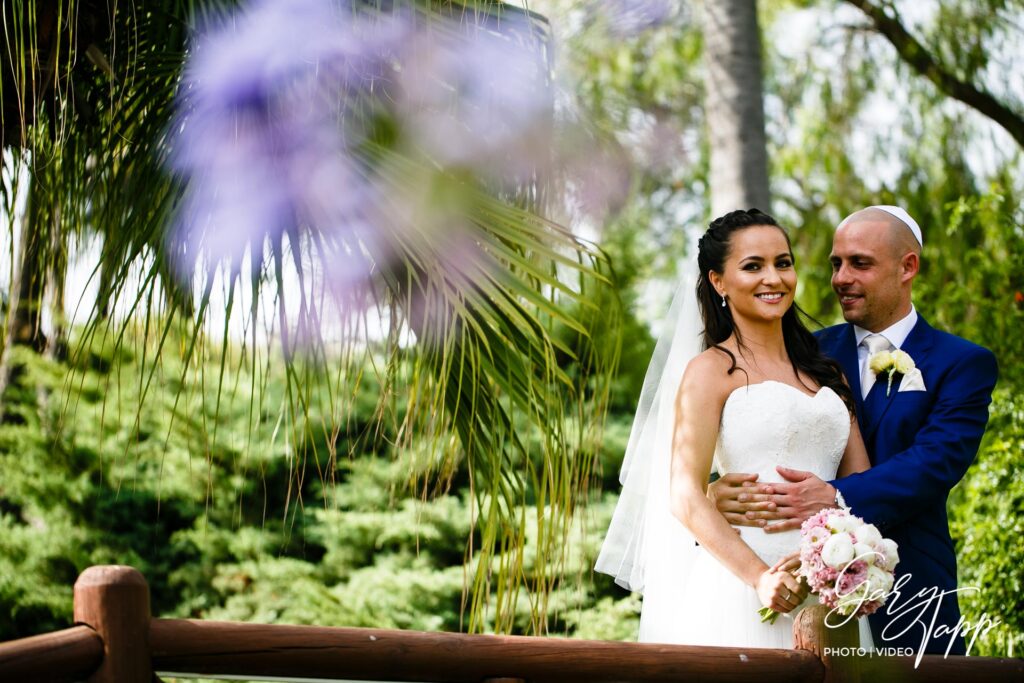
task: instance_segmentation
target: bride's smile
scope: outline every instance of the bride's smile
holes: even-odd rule
[[[794,260],[787,237],[778,227],[764,225],[749,227],[735,232],[730,241],[728,254],[721,274],[711,273],[711,280],[720,296],[724,297],[731,310],[734,320],[755,323],[779,320],[792,305],[797,282]]]

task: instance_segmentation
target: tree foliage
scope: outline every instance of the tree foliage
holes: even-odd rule
[[[504,630],[515,618],[505,610],[523,589],[538,596],[532,607],[543,611],[544,582],[556,580],[562,560],[560,537],[591,473],[594,449],[581,447],[599,430],[617,346],[586,342],[593,298],[603,300],[602,321],[615,341],[618,302],[602,250],[545,217],[547,189],[543,159],[514,157],[521,139],[500,133],[511,111],[494,112],[508,103],[486,64],[463,59],[474,72],[428,72],[422,83],[403,83],[402,74],[422,66],[409,46],[485,46],[480,54],[496,61],[509,51],[529,55],[528,90],[540,104],[515,134],[540,137],[550,127],[549,36],[544,17],[497,1],[378,3],[357,0],[297,5],[278,19],[326,14],[334,49],[309,62],[275,42],[256,54],[241,50],[235,32],[277,11],[272,3],[189,2],[131,3],[82,0],[4,5],[13,29],[3,46],[6,64],[0,86],[7,177],[29,179],[31,220],[10,231],[11,243],[61,245],[60,250],[23,249],[6,325],[0,399],[12,422],[36,388],[26,383],[20,330],[38,331],[50,258],[84,234],[100,246],[93,276],[100,289],[77,352],[87,354],[96,340],[112,339],[115,347],[141,331],[145,361],[137,365],[139,415],[125,418],[128,429],[142,430],[142,412],[162,380],[181,387],[205,345],[218,338],[222,349],[220,370],[205,375],[199,415],[216,421],[228,378],[246,376],[252,416],[273,404],[291,451],[282,496],[298,511],[307,476],[329,481],[342,455],[335,440],[312,436],[321,421],[333,429],[350,418],[350,399],[372,378],[380,389],[364,443],[381,439],[385,423],[403,453],[419,447],[432,454],[428,466],[416,471],[426,492],[441,491],[457,466],[469,474],[482,563],[475,577],[470,629],[491,629],[483,609],[494,585],[505,599],[490,616]],[[225,213],[195,208],[188,198],[211,187],[214,199],[233,190],[179,161],[220,152],[230,160],[255,148],[273,177]],[[358,209],[341,221],[302,202],[323,182],[311,160],[300,154],[294,179],[285,165],[296,153],[279,134],[296,108],[303,109],[291,134],[338,138],[336,163],[350,162],[352,174],[317,195]],[[518,568],[526,539],[525,518],[512,512],[529,503],[541,511],[531,520],[545,547],[532,585]],[[300,193],[283,212],[258,211],[242,226],[231,217],[284,187]],[[223,69],[234,82],[222,83],[200,68],[208,52],[243,61],[247,70]],[[487,170],[444,152],[458,143],[493,150]],[[229,350],[231,315],[248,326],[244,352]],[[268,397],[265,370],[284,364],[284,390]],[[358,42],[376,30],[395,37],[397,28],[413,30],[416,40]],[[439,150],[418,128],[442,120],[446,143]],[[170,408],[183,429],[203,428],[176,401]],[[372,326],[379,320],[386,349],[371,358]],[[566,328],[584,340],[572,348],[560,344],[555,332]],[[171,342],[182,345],[172,371],[163,365]],[[239,243],[224,254],[209,247],[226,237]],[[214,451],[221,434],[214,428],[202,435]],[[309,113],[327,115],[323,130],[310,124]],[[208,324],[218,306],[226,309],[216,330]],[[0,190],[10,207],[15,181]],[[325,417],[313,411],[320,399],[330,406]],[[209,107],[226,116],[210,126]],[[257,337],[262,325],[270,326],[269,343]],[[307,151],[323,154],[324,144],[310,144]],[[292,47],[318,43],[307,35]],[[220,48],[204,39],[221,35]]]
[[[0,603],[10,616],[4,637],[66,626],[74,575],[92,562],[132,562],[148,575],[159,614],[283,622],[461,629],[478,613],[474,628],[629,639],[635,635],[639,602],[590,569],[615,501],[618,468],[652,343],[649,327],[668,306],[665,287],[709,213],[708,148],[703,104],[703,37],[688,3],[651,15],[643,5],[546,0],[530,6],[548,17],[556,58],[556,122],[578,149],[599,149],[600,155],[567,154],[547,189],[549,215],[596,239],[601,248],[581,244],[535,214],[541,194],[467,183],[460,173],[441,175],[389,153],[379,157],[407,172],[395,187],[432,187],[474,218],[481,239],[500,252],[511,279],[458,307],[464,324],[435,345],[408,346],[395,326],[388,344],[351,347],[332,365],[323,345],[283,363],[251,337],[238,346],[195,334],[206,298],[188,293],[154,308],[124,328],[99,325],[83,330],[81,351],[63,362],[20,352],[26,378],[5,398],[16,419],[0,428],[4,478],[0,487]],[[890,202],[905,207],[925,229],[924,267],[915,285],[915,304],[930,322],[995,350],[1002,370],[992,420],[979,458],[951,499],[949,513],[960,559],[961,583],[981,588],[961,601],[968,620],[986,614],[1004,623],[979,645],[985,655],[1012,655],[1020,633],[1019,487],[1012,476],[1020,462],[1022,356],[1024,180],[1020,148],[1009,134],[914,67],[856,2],[764,0],[759,5],[764,48],[766,117],[773,211],[791,231],[801,282],[798,301],[825,324],[839,321],[827,260],[833,228],[843,216],[865,205]],[[70,73],[94,109],[38,110],[29,131],[39,153],[21,164],[42,164],[57,140],[70,152],[38,177],[96,194],[55,193],[44,207],[49,221],[59,213],[63,234],[99,233],[104,243],[98,276],[111,301],[137,293],[127,273],[142,266],[159,282],[160,235],[174,181],[125,140],[146,140],[164,124],[183,56],[188,10],[200,4],[169,3],[118,28],[127,45],[100,53],[133,55],[104,69],[79,59]],[[908,1],[874,3],[906,30],[946,76],[976,86],[1019,114],[1019,95],[1003,75],[1019,73],[1021,3],[942,0],[925,11]],[[408,293],[422,273],[412,268],[388,273],[385,314],[414,323]],[[280,284],[272,265],[240,276],[237,292]],[[159,288],[146,288],[140,302],[163,300]],[[604,433],[592,428],[607,407],[611,415]],[[620,301],[626,306],[622,332],[613,326]],[[430,6],[459,15],[461,5],[433,2]],[[4,112],[13,91],[3,82]],[[475,576],[476,592],[462,592]]]
[[[378,440],[366,441],[363,433],[375,424],[377,383],[368,374],[342,424],[333,425],[328,403],[316,401],[310,412],[328,428],[313,431],[299,449],[281,430],[282,414],[273,399],[251,415],[246,372],[226,375],[218,412],[202,396],[208,389],[208,375],[220,373],[219,353],[208,352],[194,370],[178,376],[182,357],[165,359],[168,373],[138,410],[143,355],[97,343],[72,366],[34,356],[25,359],[33,381],[54,391],[67,387],[69,403],[41,416],[33,402],[24,413],[25,423],[0,427],[0,462],[5,473],[0,500],[0,640],[65,628],[71,618],[71,588],[79,572],[94,564],[131,564],[147,576],[156,615],[265,622],[453,631],[466,629],[470,615],[466,586],[481,563],[497,573],[501,559],[480,552],[481,530],[473,526],[475,499],[465,467],[452,474],[447,491],[426,499],[414,482],[436,464],[436,456],[421,443],[399,458],[396,436],[385,424]],[[513,630],[625,635],[629,625],[608,623],[611,612],[635,618],[634,602],[613,606],[584,580],[615,500],[606,494],[567,530],[573,550],[566,558],[565,579],[552,582],[547,613],[539,617],[529,593],[514,595]],[[551,552],[537,533],[534,505],[517,506],[512,515],[527,519],[528,538],[520,570],[527,581],[551,580],[544,555]],[[329,467],[327,440],[346,451],[327,476],[296,476],[294,462],[306,454],[308,469]],[[279,396],[288,389],[283,367],[267,375],[264,395]],[[497,627],[498,586],[483,600],[485,622]],[[622,451],[623,428],[611,431],[610,452]],[[591,609],[607,616],[600,629],[589,616]],[[541,464],[540,444],[533,443],[530,458]]]
[[[1024,445],[1024,420],[1019,391],[1015,393],[1005,390],[999,392],[983,447],[969,475],[954,492],[950,508],[950,527],[956,539],[961,592],[959,598],[964,615],[973,624],[983,629],[992,626],[991,632],[978,640],[976,654],[991,656],[1019,656],[1024,639],[1024,554],[1020,543],[1015,541],[1024,530],[1024,485],[1018,474]]]

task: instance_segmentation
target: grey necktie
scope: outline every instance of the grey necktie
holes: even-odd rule
[[[861,345],[865,346],[868,352],[862,369],[861,380],[862,397],[866,399],[869,392],[876,380],[876,376],[870,367],[870,362],[871,356],[882,351],[889,351],[892,347],[888,339],[879,334],[870,334],[862,340]]]

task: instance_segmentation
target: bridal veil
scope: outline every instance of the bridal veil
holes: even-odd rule
[[[652,590],[657,586],[658,602],[667,605],[676,601],[659,599],[663,590],[682,590],[696,553],[695,541],[686,528],[671,514],[669,491],[672,437],[675,418],[675,396],[686,366],[692,358],[702,351],[702,325],[696,296],[697,264],[695,255],[688,259],[671,305],[665,327],[658,340],[645,378],[620,474],[621,494],[595,567],[598,571],[615,576],[616,583],[630,590],[645,592],[644,621],[657,606],[649,604]],[[641,641],[645,629],[641,623]]]

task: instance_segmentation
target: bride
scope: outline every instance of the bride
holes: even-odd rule
[[[615,577],[620,586],[644,592],[639,639],[648,642],[778,648],[792,648],[792,624],[785,619],[763,624],[756,611],[764,605],[784,614],[794,612],[807,597],[808,587],[789,572],[798,565],[799,530],[767,535],[760,527],[732,528],[705,495],[710,471],[759,473],[758,482],[783,481],[774,468],[779,465],[811,471],[826,481],[869,468],[869,460],[856,422],[853,397],[837,363],[822,355],[814,338],[801,321],[794,301],[797,279],[789,238],[772,217],[754,209],[730,212],[712,222],[698,244],[696,302],[686,284],[678,290],[670,316],[675,324],[658,344],[646,378],[621,475],[623,490],[596,568]],[[871,636],[861,623],[862,640]]]

